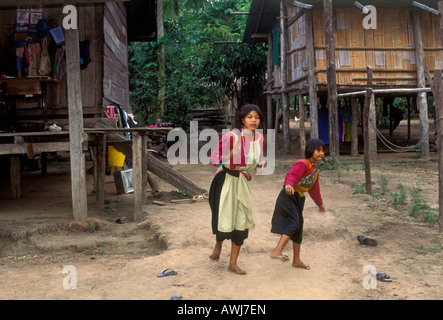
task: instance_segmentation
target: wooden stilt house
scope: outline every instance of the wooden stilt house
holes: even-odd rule
[[[47,152],[70,151],[73,212],[75,218],[81,219],[87,217],[85,166],[84,152],[91,146],[103,150],[107,147],[102,135],[88,134],[87,128],[97,128],[98,122],[115,129],[117,118],[108,117],[107,106],[115,105],[129,112],[128,41],[151,41],[156,39],[156,0],[107,1],[101,0],[2,0],[0,4],[0,73],[1,77],[0,112],[0,156],[10,157],[12,197],[20,199],[20,165],[17,157],[23,154],[41,153],[43,158]],[[52,124],[58,125],[57,131],[49,130]],[[43,68],[43,59],[50,68]],[[45,50],[47,57],[42,56]]]
[[[429,141],[425,135],[429,131],[425,68],[429,68],[430,72],[443,68],[443,52],[440,25],[441,14],[437,9],[438,1],[432,0],[411,1],[407,0],[400,0],[360,2],[352,0],[253,0],[251,6],[244,35],[244,41],[265,41],[269,42],[268,79],[264,89],[268,96],[279,99],[287,106],[288,96],[306,96],[309,106],[311,125],[310,137],[318,137],[322,131],[327,133],[330,153],[339,155],[338,146],[340,142],[337,110],[342,98],[349,97],[352,111],[352,127],[352,154],[357,155],[357,98],[363,106],[364,93],[367,87],[367,66],[371,67],[373,72],[371,111],[370,116],[375,124],[375,98],[383,97],[384,105],[390,105],[391,119],[394,117],[392,105],[395,97],[413,97],[409,100],[418,107],[422,129],[424,156],[429,156]],[[376,157],[376,140],[374,130],[371,130],[371,156]],[[283,129],[287,128],[288,110],[283,108]],[[285,131],[285,150],[289,151],[289,137]],[[322,118],[327,107],[326,123],[331,129],[326,128]],[[271,99],[268,99],[268,112],[272,110]]]

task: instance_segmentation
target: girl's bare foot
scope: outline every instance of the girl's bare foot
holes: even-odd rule
[[[310,266],[305,264],[301,261],[294,261],[292,264],[293,267],[307,269],[305,270],[310,270]]]
[[[209,257],[210,259],[214,261],[218,261],[219,260],[222,247],[222,244],[218,242],[217,242],[214,248],[213,252]]]
[[[236,274],[240,274],[244,275],[248,273],[237,266],[238,265],[232,266],[231,265],[228,267],[228,271],[238,273]]]

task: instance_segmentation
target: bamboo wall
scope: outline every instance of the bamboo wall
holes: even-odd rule
[[[337,87],[339,92],[364,88],[366,84],[366,66],[370,65],[374,71],[374,85],[380,87],[416,87],[416,74],[414,28],[411,10],[407,8],[396,7],[394,8],[377,8],[377,28],[365,30],[362,25],[364,16],[359,8],[334,8],[334,37],[336,53]],[[295,22],[288,24],[287,32],[288,36],[288,85],[292,91],[306,91],[307,85],[307,66],[305,44],[305,15],[301,15]],[[439,27],[439,17],[420,9],[424,50],[425,54],[424,63],[431,70],[443,68],[443,55]],[[318,90],[322,92],[327,85],[326,79],[325,30],[323,8],[313,9],[313,30]],[[291,7],[288,11],[288,21],[298,13],[299,8]]]

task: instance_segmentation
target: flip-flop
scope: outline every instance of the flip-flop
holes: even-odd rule
[[[165,269],[165,270],[158,274],[157,277],[162,277],[172,275],[176,275],[177,273],[177,272],[171,269]]]
[[[289,257],[286,255],[276,256],[270,255],[271,258],[276,259],[281,259],[279,260],[286,262],[284,261],[289,261]]]
[[[357,238],[357,239],[361,245],[374,246],[374,247],[377,246],[378,242],[376,239],[368,238],[365,236],[359,235]]]
[[[181,300],[184,298],[181,296],[172,295],[170,298],[172,299],[170,300]]]
[[[377,273],[376,275],[376,279],[383,282],[390,282],[393,280],[390,277],[390,276],[385,273]]]

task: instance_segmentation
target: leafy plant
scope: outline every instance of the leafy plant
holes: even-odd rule
[[[397,191],[394,192],[390,192],[390,194],[392,198],[392,205],[395,207],[402,205],[406,203],[407,191],[405,186],[400,183],[399,182],[397,189],[398,189],[398,193]]]
[[[416,187],[410,187],[411,202],[412,202],[408,213],[409,215],[418,219],[422,221],[427,222],[433,225],[438,222],[438,210],[429,206],[422,196],[422,190],[417,182]]]

